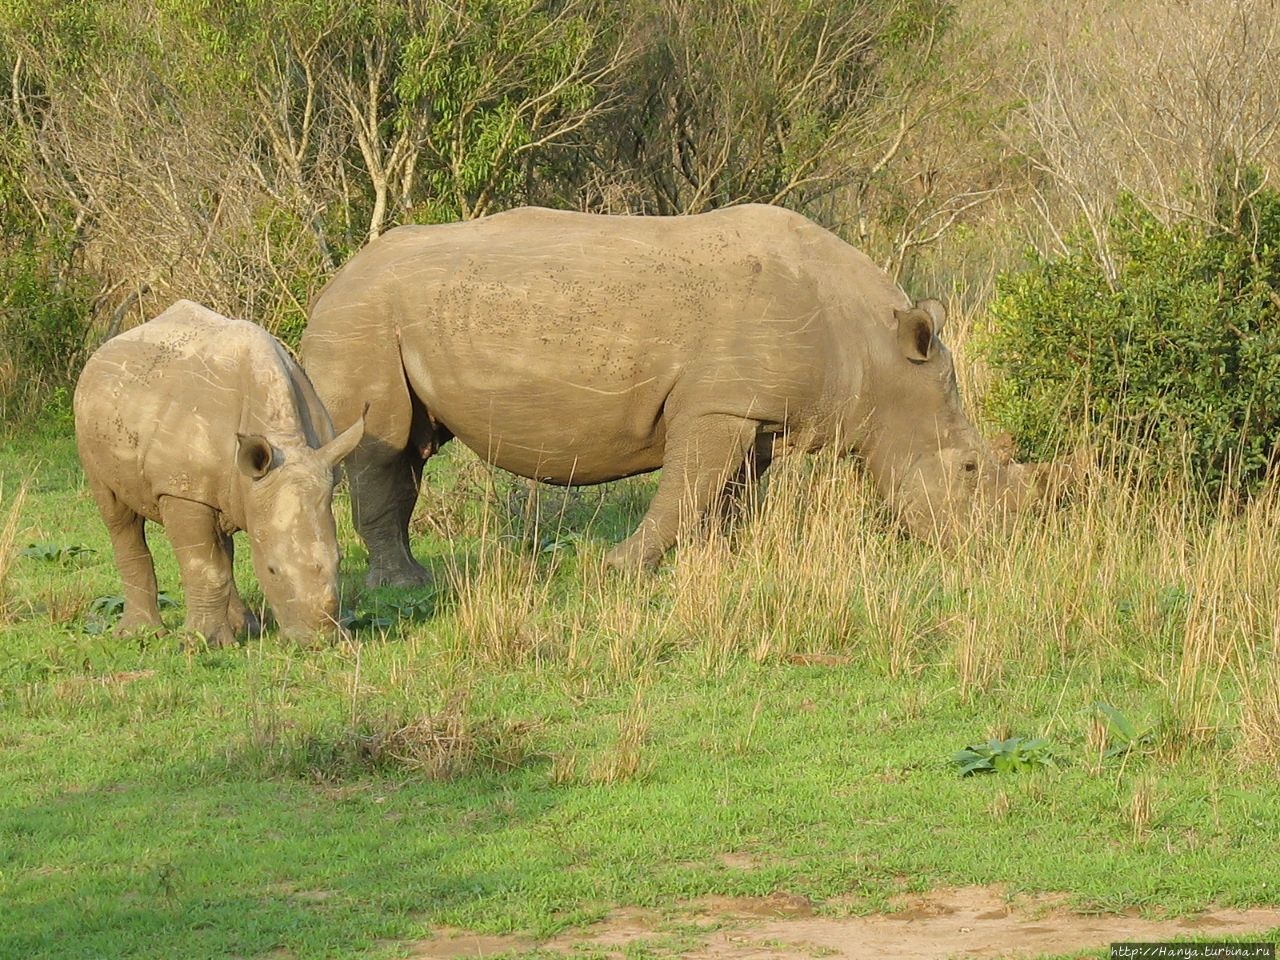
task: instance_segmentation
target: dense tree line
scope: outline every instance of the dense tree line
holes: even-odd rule
[[[973,88],[940,88],[931,80],[953,9],[945,0],[307,0],[5,0],[0,3],[0,59],[6,84],[0,119],[0,269],[9,280],[0,300],[8,401],[38,381],[65,382],[85,346],[184,295],[261,322],[290,340],[298,334],[310,296],[357,247],[395,224],[470,218],[525,203],[614,212],[673,214],[750,201],[787,204],[879,245],[892,263],[967,206],[969,192],[943,188],[897,166],[927,125]]]
[[[185,295],[296,340],[317,289],[361,245],[396,224],[476,217],[523,203],[618,213],[679,214],[750,201],[784,204],[815,218],[876,258],[915,292],[959,301],[952,338],[1000,292],[985,343],[1003,354],[971,369],[1027,453],[1045,453],[1034,430],[1066,415],[1025,405],[1041,366],[1092,348],[1067,334],[1126,341],[1136,323],[1158,336],[1177,323],[1186,342],[1218,342],[1214,329],[1251,330],[1268,345],[1279,295],[1273,202],[1280,159],[1280,25],[1270,0],[1159,0],[1055,2],[1028,0],[533,0],[0,0],[0,418],[10,420],[70,386],[88,349]],[[1193,261],[1204,290],[1235,291],[1202,311],[1169,307],[1175,300],[1133,292],[1135,262],[1152,278],[1182,276]],[[1012,306],[1001,270],[1043,270],[1044,277],[1091,276],[1101,288],[1026,287],[1028,299]],[[1252,450],[1253,461],[1277,459],[1259,436],[1229,438],[1219,429],[1210,447]],[[1141,236],[1173,237],[1154,260],[1135,256],[1133,223]],[[1125,352],[1107,383],[1132,393],[1133,356]],[[1222,264],[1245,263],[1263,282],[1239,285]],[[1164,386],[1147,392],[1160,410],[1173,409]]]

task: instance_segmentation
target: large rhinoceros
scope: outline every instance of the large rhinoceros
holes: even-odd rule
[[[232,533],[243,529],[250,537],[252,560],[263,591],[285,636],[304,637],[336,627],[339,552],[331,503],[337,464],[359,443],[364,427],[360,411],[339,436],[302,369],[273,337],[255,324],[226,318],[190,301],[179,301],[155,318],[106,342],[87,362],[76,387],[74,402],[77,447],[89,484],[109,533],[124,586],[125,606],[120,631],[160,626],[155,570],[144,531],[146,519],[164,525],[176,552],[187,606],[186,628],[201,633],[212,646],[225,645],[254,623],[234,584]]]
[[[608,216],[525,208],[466,223],[395,228],[365,247],[340,270],[314,302],[302,344],[302,361],[338,426],[353,422],[370,399],[366,436],[347,464],[356,528],[370,550],[369,584],[414,584],[426,575],[410,554],[407,529],[425,459],[454,436],[488,461],[521,476],[557,484],[592,484],[663,468],[656,494],[638,530],[611,550],[607,560],[623,567],[653,567],[673,543],[683,522],[707,511],[726,486],[765,469],[774,453],[836,445],[860,456],[913,532],[932,535],[964,528],[975,503],[1004,504],[1024,500],[1037,481],[1015,465],[996,464],[961,409],[951,356],[938,338],[946,312],[934,299],[914,304],[872,261],[825,229],[781,207],[747,205],[684,217]]]

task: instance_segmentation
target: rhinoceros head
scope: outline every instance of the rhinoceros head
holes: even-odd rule
[[[355,448],[364,433],[364,417],[317,450],[300,441],[277,446],[260,434],[238,434],[236,459],[240,480],[246,532],[250,539],[253,565],[262,589],[284,636],[300,640],[336,630],[338,622],[338,570],[340,557],[332,506],[336,465]]]
[[[874,381],[875,403],[863,456],[880,489],[915,537],[951,543],[968,535],[979,523],[1000,522],[1044,499],[1048,482],[1037,467],[1020,465],[994,455],[967,418],[961,406],[952,356],[938,336],[946,320],[945,308],[937,300],[925,300],[906,310],[894,310],[893,345]]]

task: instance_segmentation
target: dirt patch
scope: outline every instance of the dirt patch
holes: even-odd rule
[[[682,926],[681,945],[669,953],[698,960],[810,960],[814,957],[855,958],[875,957],[890,960],[950,960],[954,958],[1020,958],[1106,948],[1110,943],[1125,941],[1159,942],[1195,935],[1258,935],[1280,927],[1280,907],[1212,910],[1166,921],[1114,915],[1081,915],[1065,909],[1063,897],[1047,896],[1008,900],[997,887],[944,888],[928,894],[903,897],[890,914],[842,918],[816,916],[808,899],[783,893],[757,898],[708,897],[666,914],[648,910],[620,910],[599,923],[540,942],[524,937],[481,937],[456,931],[441,931],[435,938],[413,944],[410,956],[427,960],[459,960],[539,949],[568,956],[583,950],[621,957],[628,945],[670,936],[674,920]],[[687,932],[701,924],[701,932]]]
[[[438,931],[436,938],[417,942],[411,945],[408,956],[417,960],[461,960],[465,958],[483,958],[532,950],[539,945],[531,938],[515,936],[479,935],[462,931],[445,929]]]

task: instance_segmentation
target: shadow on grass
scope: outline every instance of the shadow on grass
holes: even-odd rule
[[[581,542],[593,542],[605,549],[629,535],[640,522],[656,490],[657,472],[599,485],[564,487],[534,482],[470,461],[463,465],[468,476],[462,480],[450,480],[444,470],[424,484],[410,530],[415,552],[423,562],[446,557],[457,543],[478,540],[500,541],[521,551],[538,552],[573,546]]]
[[[368,569],[368,557],[362,545],[354,545],[343,571],[344,623],[347,629],[371,636],[403,626],[432,620],[456,606],[459,584],[475,577],[495,545],[512,556],[544,561],[575,556],[583,546],[602,552],[629,535],[641,521],[655,489],[655,477],[639,477],[592,487],[557,487],[528,481],[493,469],[483,484],[473,479],[445,484],[446,489],[425,485],[410,528],[414,555],[430,574],[430,583],[419,588],[365,587],[362,581]],[[472,471],[490,469],[471,463]]]
[[[293,957],[348,955],[373,948],[377,942],[422,934],[419,917],[475,912],[477,904],[535,895],[521,887],[528,864],[494,837],[512,826],[541,819],[554,804],[555,792],[523,781],[528,775],[545,784],[545,772],[515,770],[506,775],[482,774],[447,783],[399,783],[373,778],[332,786],[285,780],[258,781],[211,778],[209,769],[174,769],[164,783],[105,784],[25,808],[0,810],[2,916],[0,920],[0,957],[211,957],[279,955]],[[507,777],[523,782],[512,790]]]

